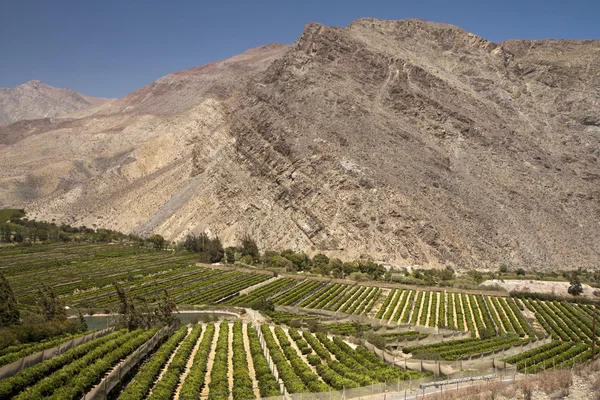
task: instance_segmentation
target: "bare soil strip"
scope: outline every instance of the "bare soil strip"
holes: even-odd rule
[[[215,323],[215,329],[212,343],[208,358],[207,365],[207,373],[205,377],[204,387],[201,393],[201,398],[207,398],[208,396],[210,380],[210,372],[212,369],[214,362],[215,352],[220,329],[220,324]]]
[[[404,290],[400,292],[398,301],[392,312],[390,316],[390,321],[396,321],[395,317],[398,309],[402,301],[402,300],[406,293]]]
[[[180,378],[179,383],[175,391],[174,398],[175,400],[179,400],[179,393],[184,382],[193,364],[194,358],[196,354],[200,344],[204,336],[206,329],[206,324],[202,324],[202,331],[192,351],[188,360],[184,371]]]
[[[463,302],[462,297],[461,295],[455,295],[455,298],[460,302],[460,306],[462,313],[463,325],[463,329],[466,331],[468,331],[468,326],[466,322],[465,305]]]
[[[313,365],[309,363],[305,355],[301,352],[296,343],[291,337],[287,328],[283,328],[284,332],[285,332],[287,337],[291,344],[291,346],[296,352],[301,359],[310,367],[314,374],[318,377],[321,382],[325,383],[321,377],[318,373],[316,369]]]
[[[256,399],[260,399],[260,391],[258,387],[258,382],[256,378],[256,373],[254,368],[253,359],[250,349],[249,339],[247,333],[248,329],[252,329],[248,324],[244,323],[242,326],[243,338],[243,342],[246,353],[246,359],[247,357],[249,375],[252,380],[252,384],[254,393]]]
[[[229,392],[229,400],[233,400],[233,324],[231,323],[227,325],[228,329],[228,370]]]
[[[500,324],[504,331],[509,331],[510,329],[505,326],[500,315],[500,311],[497,309],[490,296],[487,296],[487,301],[488,305],[491,309],[490,311],[495,313]]]
[[[420,325],[420,321],[421,315],[423,311],[425,298],[425,297],[424,293],[421,297],[421,301],[419,305],[415,304],[415,309],[418,305],[418,309],[412,311],[415,312],[416,310],[417,314],[416,323],[415,325]],[[418,296],[418,292],[414,295],[417,296]]]
[[[471,306],[470,296],[466,295],[465,297],[467,302],[466,307],[469,307],[471,316],[471,318],[475,332],[475,336],[478,337],[480,337],[476,322],[475,317],[475,313],[474,313],[472,305]]]
[[[168,360],[163,367],[160,373],[154,382],[148,394],[148,398],[152,393],[152,390],[156,385],[162,378],[166,372],[169,366],[174,358],[176,354],[179,350],[182,344],[189,335],[191,333],[192,327],[188,325],[188,331],[186,335],[181,341],[175,349],[170,356]]]

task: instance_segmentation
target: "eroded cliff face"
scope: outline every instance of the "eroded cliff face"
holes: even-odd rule
[[[472,267],[496,267],[502,263],[541,268],[599,266],[600,230],[600,122],[600,41],[514,41],[496,44],[452,26],[416,20],[384,21],[363,18],[342,29],[310,23],[294,46],[266,46],[224,62],[168,76],[91,116],[58,124],[16,128],[0,152],[12,172],[0,176],[4,204],[26,202],[34,216],[79,224],[98,225],[144,234],[158,232],[170,239],[182,239],[189,231],[217,234],[228,244],[234,244],[244,232],[253,235],[262,249],[294,249],[351,259],[366,256],[393,264]],[[25,151],[33,155],[29,163],[19,162]]]
[[[232,133],[243,161],[254,174],[272,182],[272,194],[280,207],[298,220],[298,229],[314,248],[370,256],[396,263],[439,264],[449,263],[461,266],[493,266],[503,262],[542,267],[598,264],[600,193],[598,189],[599,130],[595,124],[600,84],[600,43],[556,41],[492,43],[455,27],[421,21],[389,21],[361,20],[342,30],[311,23],[287,55],[276,61],[238,96],[231,104]]]

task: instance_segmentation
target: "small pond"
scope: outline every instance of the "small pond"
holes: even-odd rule
[[[207,322],[219,319],[237,319],[238,317],[232,313],[218,312],[183,312],[176,315],[182,324],[187,324],[196,321]],[[119,316],[111,315],[94,315],[84,317],[88,326],[88,330],[99,330],[104,329],[115,323]]]

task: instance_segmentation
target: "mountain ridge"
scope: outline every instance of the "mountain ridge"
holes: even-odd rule
[[[99,106],[113,100],[89,96],[81,94],[72,89],[64,88],[56,88],[38,80],[31,80],[13,88],[0,88],[0,125],[8,125],[19,121],[61,116],[67,114]]]
[[[600,214],[599,169],[600,143],[600,117],[597,112],[600,83],[600,41],[511,41],[495,43],[451,25],[418,20],[384,21],[363,18],[341,29],[310,22],[294,45],[263,46],[250,51],[251,57],[214,63],[167,76],[84,118],[24,128],[23,140],[0,147],[6,169],[0,177],[0,204],[25,204],[34,217],[76,224],[97,225],[141,234],[162,233],[166,238],[180,240],[189,232],[219,235],[226,244],[234,244],[244,233],[254,236],[262,249],[293,249],[351,259],[369,257],[389,264],[494,268],[503,263],[534,268],[598,266],[600,229],[594,221]],[[33,161],[21,163],[26,148]],[[77,147],[68,142],[77,131]],[[46,137],[54,137],[49,149]]]

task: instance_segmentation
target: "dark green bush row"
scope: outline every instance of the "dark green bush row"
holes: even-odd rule
[[[212,322],[207,325],[203,336],[193,360],[193,363],[188,374],[183,383],[180,392],[180,398],[185,399],[190,399],[199,398],[202,390],[205,384],[205,377],[208,373],[207,368],[208,359],[214,336],[215,326]]]
[[[169,338],[143,366],[119,397],[120,399],[125,400],[144,399],[164,365],[168,360],[175,349],[187,334],[187,327],[183,326]]]

